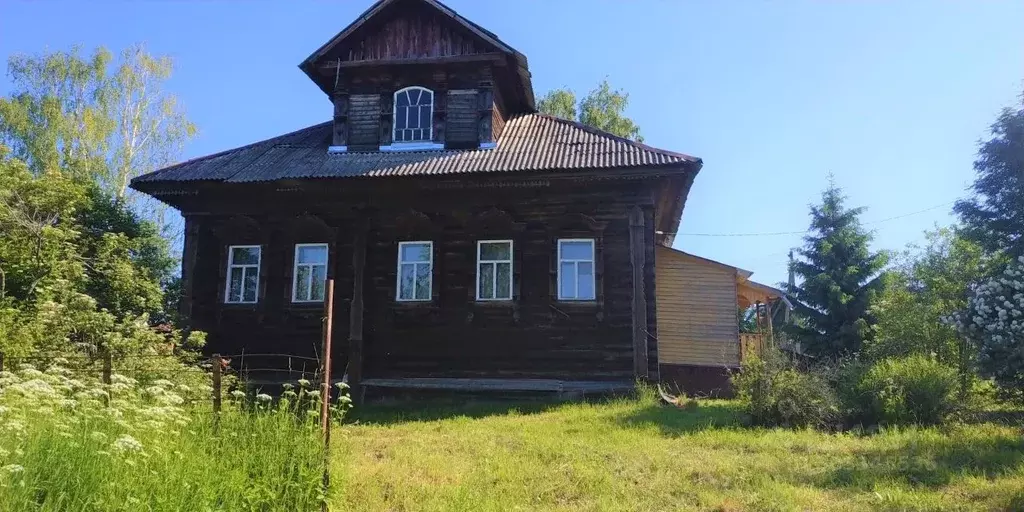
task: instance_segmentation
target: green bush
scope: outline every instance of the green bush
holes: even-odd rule
[[[838,417],[838,400],[826,381],[819,376],[797,370],[777,351],[766,351],[759,357],[752,357],[744,361],[740,371],[732,377],[734,389],[754,422],[762,425],[796,427],[826,427],[834,424]]]
[[[851,393],[844,393],[846,404],[856,420],[866,424],[934,424],[942,422],[956,407],[955,392],[958,380],[956,370],[925,356],[915,355],[907,357],[885,359],[862,371],[859,380]]]

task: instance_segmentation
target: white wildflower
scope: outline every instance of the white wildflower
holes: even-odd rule
[[[117,439],[111,445],[114,450],[121,453],[132,452],[141,452],[143,448],[143,444],[133,437],[124,433]]]
[[[269,402],[273,399],[272,398],[269,394],[261,393],[260,393],[256,395],[256,399],[261,402]]]
[[[25,469],[23,466],[15,464],[9,464],[0,468],[2,471],[10,474],[23,472]]]
[[[128,386],[133,386],[138,382],[134,379],[120,374],[112,374],[111,377],[111,384],[122,384]]]

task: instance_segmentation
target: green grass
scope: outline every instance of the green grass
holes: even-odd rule
[[[1020,428],[990,423],[929,428],[910,428],[863,435],[746,428],[735,401],[704,401],[697,408],[680,409],[660,406],[651,398],[590,404],[545,405],[434,405],[410,411],[409,406],[370,406],[354,415],[354,422],[335,431],[333,457],[335,509],[344,510],[428,511],[433,510],[897,510],[1024,510],[1024,435]]]
[[[81,511],[227,511],[244,510],[275,511],[318,510],[322,501],[323,444],[314,418],[301,412],[273,406],[265,399],[243,406],[238,400],[226,400],[218,423],[215,428],[208,389],[162,381],[145,384],[118,375],[110,387],[86,378],[70,378],[66,370],[50,367],[45,373],[30,369],[13,373],[0,373],[0,510]]]

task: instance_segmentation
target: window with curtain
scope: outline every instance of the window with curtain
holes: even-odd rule
[[[325,286],[327,273],[328,245],[321,243],[316,244],[297,244],[295,248],[295,254],[293,278],[293,302],[323,302],[325,295]]]
[[[247,245],[245,246],[228,246],[228,257],[227,280],[225,288],[225,303],[255,303],[258,299],[259,273],[261,254],[261,247],[257,245]]]
[[[513,244],[511,240],[478,241],[477,300],[510,300],[512,296],[512,250]]]
[[[398,254],[398,283],[396,300],[401,301],[431,301],[432,281],[432,241],[417,241],[415,242],[400,242]]]

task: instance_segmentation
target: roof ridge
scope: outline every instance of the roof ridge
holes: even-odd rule
[[[171,165],[133,178],[130,182],[142,181],[142,178],[150,178],[166,171],[171,171],[188,164],[212,159],[218,157],[236,153],[263,144],[268,143],[304,132],[313,130],[333,123],[333,121],[327,121],[295,130],[291,132],[257,141],[252,143],[214,153],[185,160]]]
[[[687,154],[658,148],[590,126],[584,124],[578,121],[566,119],[546,113],[537,112],[523,114],[517,115],[517,117],[536,116],[570,125],[574,127],[595,135],[615,140],[622,143],[650,152],[676,157],[692,161],[701,161],[701,158]]]

